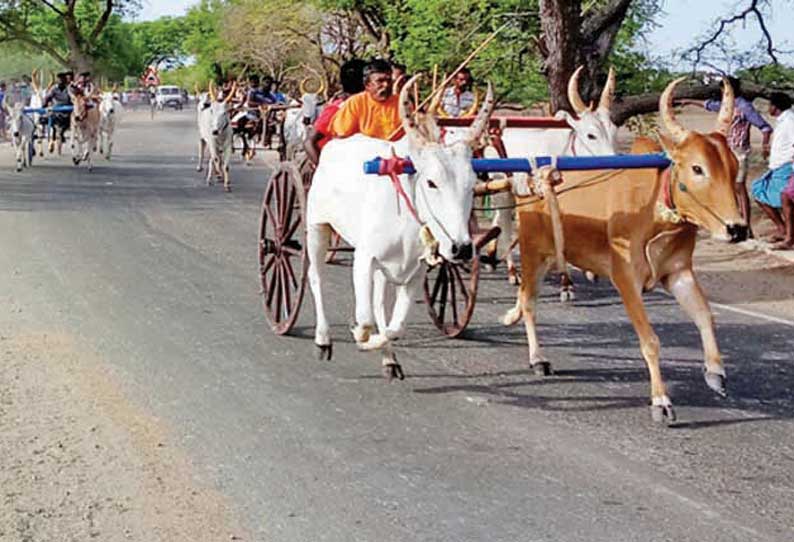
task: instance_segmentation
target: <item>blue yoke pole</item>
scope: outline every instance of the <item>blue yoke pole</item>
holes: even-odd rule
[[[576,171],[610,169],[666,168],[670,166],[671,161],[664,153],[650,154],[594,156],[564,156],[558,157],[556,166],[559,171]],[[472,167],[476,173],[489,173],[498,172],[511,173],[532,171],[530,160],[523,158],[500,158],[496,159],[472,159]],[[378,174],[381,170],[381,158],[374,159],[364,162],[364,172],[368,174]],[[553,157],[541,156],[535,159],[538,167],[551,165]],[[409,160],[404,160],[401,167],[405,173],[415,173],[415,169]]]

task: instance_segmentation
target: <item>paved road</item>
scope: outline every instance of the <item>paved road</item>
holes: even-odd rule
[[[120,380],[129,399],[169,429],[169,444],[189,456],[195,477],[227,497],[256,541],[450,541],[524,542],[533,541],[794,541],[794,379],[792,326],[718,308],[718,333],[729,371],[730,399],[718,399],[702,382],[698,334],[674,303],[660,293],[648,297],[651,315],[663,343],[664,370],[681,423],[668,429],[651,426],[647,405],[647,376],[635,339],[615,292],[605,285],[582,286],[575,306],[563,309],[556,301],[552,284],[544,290],[540,331],[558,373],[541,379],[528,372],[523,329],[503,329],[495,323],[510,301],[510,292],[499,276],[485,276],[473,327],[464,340],[440,340],[419,305],[398,355],[410,378],[392,385],[381,380],[378,358],[357,352],[346,330],[351,310],[349,267],[331,269],[335,359],[330,363],[313,360],[310,302],[293,337],[276,338],[267,330],[258,299],[256,240],[259,203],[268,168],[233,166],[234,193],[204,186],[195,170],[193,112],[161,114],[153,123],[140,114],[127,117],[113,162],[99,161],[93,174],[71,167],[65,159],[49,159],[28,172],[13,175],[5,147],[0,178],[0,322],[5,330],[33,328],[68,333],[97,355]]]

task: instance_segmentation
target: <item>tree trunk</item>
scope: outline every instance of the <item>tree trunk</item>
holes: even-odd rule
[[[547,78],[551,107],[552,111],[567,110],[572,110],[567,95],[568,80],[575,70],[580,59],[581,0],[540,0],[540,13],[542,36],[542,48],[546,54],[544,69]]]

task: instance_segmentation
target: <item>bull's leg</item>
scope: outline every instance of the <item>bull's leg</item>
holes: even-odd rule
[[[223,150],[222,157],[222,172],[224,185],[224,189],[227,193],[231,191],[230,178],[230,165],[232,153],[232,148],[229,146]]]
[[[708,303],[692,270],[688,269],[670,274],[662,279],[666,289],[674,295],[679,304],[694,322],[700,332],[704,353],[704,361],[705,379],[708,386],[721,396],[726,396],[725,379],[726,374],[717,343],[714,328],[713,318]]]
[[[104,155],[104,131],[100,130],[98,138],[98,150],[99,154]]]
[[[214,153],[210,147],[209,152],[208,165],[207,170],[206,181],[208,186],[212,186],[214,183],[213,176],[217,168],[217,162],[218,160]]]
[[[202,171],[205,151],[205,141],[200,136],[199,141],[198,154],[198,158],[197,171]]]
[[[22,144],[16,145],[16,139],[13,139],[14,143],[16,160],[16,172],[21,172],[22,170]]]
[[[112,134],[108,134],[107,137],[107,151],[106,156],[105,156],[107,160],[111,160],[112,151],[113,147],[113,143]]]
[[[414,277],[406,284],[397,286],[396,298],[393,313],[386,332],[386,336],[390,339],[398,339],[404,336],[406,323],[420,287],[425,276],[423,270]]]
[[[315,344],[317,346],[319,359],[331,360],[332,355],[332,344],[329,325],[325,315],[322,283],[325,266],[325,254],[329,245],[331,228],[326,224],[308,224],[307,229],[308,278],[314,301],[316,317]]]
[[[382,272],[376,268],[373,273],[373,284],[372,299],[374,315],[378,328],[379,334],[371,335],[367,341],[359,346],[362,350],[381,350],[382,372],[384,377],[390,380],[395,378],[404,379],[404,373],[393,350],[387,324],[387,314],[386,307],[391,301],[391,293],[393,289]],[[399,307],[400,292],[405,286],[397,286],[397,301],[393,311],[392,321],[403,310]]]
[[[541,255],[534,253],[522,258],[522,281],[518,295],[518,305],[520,309],[520,313],[523,317],[527,338],[529,354],[529,363],[535,374],[541,376],[547,376],[551,374],[551,364],[543,354],[538,340],[536,324],[536,306],[537,298],[541,285],[541,281],[548,267],[548,263]]]
[[[354,253],[353,268],[353,276],[355,303],[355,312],[356,322],[352,332],[356,343],[361,346],[368,341],[374,325],[373,302],[373,277],[374,267],[372,257],[356,249]]]
[[[505,258],[507,266],[508,282],[512,285],[520,285],[520,276],[517,269],[512,253],[518,242],[518,239],[513,239],[511,243],[507,249],[505,253]]]
[[[660,341],[650,324],[642,299],[641,286],[635,278],[629,262],[617,256],[613,261],[612,282],[619,292],[628,316],[639,338],[641,351],[649,370],[651,385],[651,414],[654,422],[675,421],[675,415],[672,403],[667,394],[666,385],[663,380],[660,368]]]
[[[385,336],[388,325],[387,313],[386,313],[388,281],[382,271],[375,269],[373,276],[373,311],[379,334]]]

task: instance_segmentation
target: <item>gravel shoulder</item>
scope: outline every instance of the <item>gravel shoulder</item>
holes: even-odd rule
[[[0,339],[0,480],[0,540],[18,541],[93,540],[200,541],[245,539],[222,496],[205,487],[191,474],[191,466],[183,455],[169,445],[167,429],[125,399],[107,365],[79,345],[73,337],[57,332],[11,333],[5,328]]]

